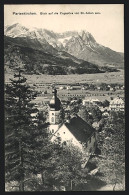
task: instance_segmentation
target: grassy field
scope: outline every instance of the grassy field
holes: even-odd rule
[[[102,73],[94,74],[90,74],[74,75],[76,74],[70,75],[42,75],[44,74],[38,75],[25,75],[26,79],[27,77],[27,82],[30,86],[34,87],[34,90],[38,90],[36,91],[43,93],[46,89],[47,93],[47,94],[42,96],[45,96],[49,98],[51,98],[52,94],[52,85],[53,83],[56,87],[57,88],[62,85],[66,85],[65,86],[72,84],[75,86],[76,90],[69,90],[65,89],[61,90],[58,89],[58,96],[62,99],[66,99],[71,96],[72,97],[74,97],[75,96],[83,99],[86,95],[88,99],[91,95],[93,99],[94,98],[97,98],[102,101],[106,99],[109,100],[110,100],[111,97],[115,97],[118,95],[121,97],[125,96],[124,95],[124,91],[118,91],[118,90],[114,92],[106,91],[100,91],[100,92],[96,90],[92,91],[88,90],[83,90],[80,88],[79,90],[79,86],[83,86],[82,85],[87,83],[89,84],[93,84],[98,85],[96,84],[104,83],[108,84],[113,83],[124,84],[124,70],[120,70],[120,72]],[[13,78],[13,73],[11,74],[5,74],[5,83],[9,82],[9,78]]]
[[[28,80],[32,80],[32,82],[47,83],[53,83],[66,84],[70,85],[69,84],[81,83],[79,84],[88,83],[103,83],[101,82],[108,83],[123,83],[124,81],[124,72],[122,69],[120,72],[106,73],[90,74],[74,75],[76,74],[70,75],[36,75],[30,76],[32,75],[27,76],[28,78]]]
[[[55,83],[60,84],[70,84],[81,83],[79,84],[88,83],[107,83],[124,83],[124,70],[120,70],[120,72],[114,72],[91,74],[83,74],[79,75],[75,74],[71,75],[42,75],[44,74],[36,75],[25,75],[29,83],[36,83],[53,84]],[[8,82],[10,77],[12,78],[13,75],[11,74],[5,74],[5,83],[6,81]]]

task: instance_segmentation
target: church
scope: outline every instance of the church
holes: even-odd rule
[[[57,90],[55,89],[54,88],[52,92],[53,94],[51,101],[50,99],[49,108],[49,132],[51,135],[51,141],[53,142],[60,141],[61,144],[66,145],[72,144],[72,145],[76,147],[82,152],[84,151],[84,152],[88,154],[92,154],[95,152],[96,146],[96,134],[95,129],[86,122],[81,118],[77,115],[70,118],[65,122],[63,122],[62,117],[61,110],[62,112],[61,106],[61,102],[59,98],[57,96]]]

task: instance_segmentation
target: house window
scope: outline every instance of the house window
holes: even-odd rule
[[[60,145],[61,141],[61,137],[57,137],[58,142]]]
[[[57,133],[57,137],[58,136],[61,134]]]
[[[91,143],[91,138],[90,136],[89,143]]]
[[[87,141],[85,145],[86,147],[87,149],[88,143]]]
[[[65,132],[64,133],[65,135]]]
[[[52,133],[54,133],[54,129],[52,129]]]
[[[54,115],[54,113],[51,114]]]
[[[64,141],[63,144],[64,145],[66,146],[66,141]]]

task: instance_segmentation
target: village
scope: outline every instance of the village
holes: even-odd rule
[[[26,84],[32,90],[36,92],[36,97],[31,102],[34,106],[34,112],[30,114],[36,129],[37,127],[37,121],[40,114],[41,118],[40,122],[43,126],[44,120],[47,125],[47,129],[50,140],[64,148],[68,148],[75,147],[71,149],[77,154],[81,153],[80,159],[78,162],[81,166],[81,171],[84,172],[88,169],[87,177],[91,177],[92,178],[87,184],[83,183],[84,190],[95,190],[101,191],[106,189],[112,191],[113,189],[120,190],[124,188],[124,181],[121,180],[123,168],[119,169],[123,165],[121,159],[118,164],[115,156],[110,156],[109,150],[112,154],[116,152],[117,148],[121,147],[121,141],[116,141],[111,137],[114,136],[110,131],[114,128],[122,132],[116,136],[118,140],[119,140],[119,136],[124,136],[124,115],[125,103],[124,92],[125,88],[124,83],[124,70],[119,70],[118,72],[112,73],[73,75],[59,75],[27,74],[23,71],[23,75],[27,79]],[[67,186],[65,182],[62,184],[53,186],[52,190],[59,191],[63,191],[79,189],[81,190],[79,186],[77,186],[72,179],[70,186]],[[109,180],[112,174],[114,178],[114,167],[110,168],[113,159],[116,167],[115,170],[120,176],[120,181],[115,181],[119,178],[116,176],[115,180]],[[12,71],[10,73],[6,73],[5,82],[10,85],[11,80],[16,72]],[[41,174],[37,174],[36,179],[38,179],[42,186]],[[60,101],[58,109],[55,107],[56,103],[56,99]],[[112,146],[112,143],[119,145],[111,149],[108,147]],[[16,188],[8,187],[7,188],[15,191]],[[120,123],[122,126],[120,130],[117,126]],[[105,166],[109,167],[106,172],[104,168]],[[104,173],[103,177],[98,176]],[[90,188],[90,183],[92,183],[92,188]],[[107,162],[103,159],[108,159]],[[108,125],[109,130],[106,129]],[[122,146],[124,142],[122,139]],[[116,122],[117,118],[119,122]],[[124,158],[123,154],[122,154],[122,158]],[[28,187],[25,189],[29,190]],[[120,152],[118,148],[118,153]],[[55,105],[53,103],[54,100]],[[121,158],[119,154],[119,158]]]
[[[33,84],[32,88],[37,90],[38,92],[38,94],[35,100],[32,101],[36,104],[35,105],[39,110],[43,108],[43,105],[48,105],[51,98],[52,97],[51,90],[53,86],[58,90],[58,95],[61,100],[62,103],[65,107],[68,106],[68,103],[74,103],[78,101],[79,99],[82,103],[82,105],[97,105],[102,112],[107,111],[113,110],[113,109],[117,111],[117,110],[124,111],[124,85],[120,84],[115,84],[117,85],[111,84],[112,85],[106,84],[105,84],[98,86],[91,84],[84,86],[82,86],[78,84],[78,86],[71,86],[73,85],[66,86],[58,85],[54,84],[54,85],[49,85],[48,89],[45,85],[37,83],[39,84]],[[106,99],[109,103],[109,104],[105,109],[102,105],[102,102],[105,101]],[[45,86],[45,90],[42,91],[42,87]]]
[[[89,108],[94,106],[98,108],[101,113],[101,118],[106,118],[107,120],[110,116],[110,112],[114,111],[117,112],[124,112],[125,107],[124,92],[124,85],[117,85],[112,87],[112,85],[107,85],[105,84],[103,88],[101,87],[96,87],[98,92],[94,93],[93,88],[95,88],[95,85],[88,85],[87,89],[84,85],[83,87],[79,86],[78,87],[77,89],[72,86],[59,86],[59,84],[56,88],[58,91],[58,96],[60,99],[62,107],[63,108],[66,115],[68,115],[68,113],[70,113],[71,106],[73,106],[73,107],[78,105],[78,108],[82,106],[86,108],[90,107]],[[46,110],[47,107],[48,116],[49,114],[49,109],[50,111],[49,105],[52,97],[52,93],[50,94],[45,91],[43,92],[38,92],[38,94],[36,98],[32,101],[35,105],[33,106],[36,108],[40,111],[44,111],[44,105]],[[99,121],[95,121],[92,125],[95,129],[99,128]],[[80,88],[81,92],[83,89],[83,93],[77,93]],[[32,116],[36,117],[37,113],[34,113],[33,112]],[[66,91],[66,93],[61,94],[62,90]],[[41,84],[40,86],[39,84],[35,86],[40,88]],[[89,110],[89,115],[93,115],[92,114]],[[49,117],[47,117],[47,121],[49,122]],[[117,90],[117,95],[112,92],[116,92]],[[51,88],[52,90],[53,84]],[[89,87],[92,86],[92,88]],[[55,84],[54,87],[55,89]]]
[[[65,146],[71,147],[71,145],[80,150],[83,155],[82,161],[81,165],[82,169],[86,168],[88,162],[91,157],[95,155],[98,147],[98,143],[99,137],[103,131],[102,125],[104,127],[105,120],[109,120],[112,116],[112,112],[119,112],[124,114],[124,109],[125,105],[123,95],[121,98],[120,95],[123,94],[121,90],[124,90],[124,85],[119,85],[112,87],[106,84],[107,90],[107,94],[102,94],[102,88],[97,88],[100,96],[95,98],[98,94],[91,93],[83,93],[83,95],[77,94],[69,94],[75,88],[71,86],[65,87],[67,88],[61,86],[55,87],[55,85],[51,87],[53,87],[52,94],[47,97],[47,92],[41,94],[32,102],[35,102],[35,106],[40,112],[44,111],[44,106],[46,111],[46,119],[49,124],[48,129],[51,139],[51,141]],[[88,113],[90,121],[82,119],[78,111],[82,109],[89,109]],[[93,176],[97,174],[99,170],[99,167],[95,167],[94,169],[91,169],[89,174]],[[97,107],[98,111],[95,113],[101,116],[94,118],[91,108],[96,109]],[[69,93],[65,95],[60,94],[60,91],[64,89],[69,90]],[[117,90],[121,91],[117,95],[112,97],[113,93],[109,91],[117,91]],[[36,122],[35,118],[37,115],[37,113],[33,113],[32,115],[34,118],[35,124],[36,126]],[[62,108],[66,119],[62,118],[61,114]],[[105,99],[98,98],[105,95]],[[82,87],[84,88],[80,90],[86,90],[86,88]],[[100,156],[101,156],[101,151],[99,152]],[[66,190],[64,186],[63,191]],[[106,136],[105,139],[109,139]],[[59,96],[58,94],[59,91]],[[44,96],[44,101],[43,99]],[[103,120],[103,125],[102,123]]]
[[[6,192],[23,192],[84,191],[125,191],[125,117],[125,78],[124,31],[122,30],[124,26],[124,4],[65,4],[65,6],[50,4],[27,5],[21,4],[8,4],[4,3],[4,49],[4,117],[4,176],[3,180],[4,186]]]
[[[69,84],[61,84],[54,82],[53,83],[33,82],[27,80],[26,86],[30,86],[31,90],[35,91],[37,95],[31,102],[33,104],[34,112],[31,113],[32,120],[36,130],[38,127],[39,129],[38,125],[44,125],[47,130],[49,139],[53,144],[57,144],[62,148],[66,150],[67,149],[73,152],[74,151],[77,156],[79,155],[80,160],[74,164],[76,165],[78,164],[82,167],[78,169],[84,172],[88,169],[88,172],[86,177],[90,177],[90,182],[86,185],[85,182],[79,185],[83,185],[84,189],[89,189],[90,184],[92,181],[95,189],[101,191],[103,185],[107,188],[111,190],[115,188],[116,190],[121,188],[119,182],[113,183],[105,174],[104,180],[107,179],[107,181],[101,181],[99,174],[106,171],[103,170],[103,166],[107,166],[105,161],[104,164],[102,159],[109,158],[108,162],[109,166],[112,161],[109,156],[105,153],[110,145],[107,141],[115,141],[112,137],[113,134],[106,130],[106,125],[114,125],[117,116],[119,120],[123,120],[125,103],[124,96],[124,84],[121,82],[116,84],[110,83],[111,84],[101,83],[98,84],[94,83],[86,83],[82,85],[81,83]],[[52,189],[55,191],[67,191],[68,189],[71,191],[75,190],[78,187],[72,179],[70,186],[65,183],[59,184],[53,185]],[[42,174],[37,173],[35,179],[38,179],[42,187]],[[97,178],[97,181],[101,183],[97,185],[93,178]],[[106,140],[106,149],[104,145],[103,145]],[[11,83],[6,81],[7,85]],[[12,187],[6,187],[12,190]],[[117,142],[118,145],[122,143]],[[39,115],[40,117],[40,124],[39,121]],[[103,184],[100,184],[103,182],[106,182]],[[123,125],[125,123],[120,123]],[[123,131],[123,126],[121,130]],[[103,141],[100,139],[104,139]],[[16,188],[13,189],[15,191]]]

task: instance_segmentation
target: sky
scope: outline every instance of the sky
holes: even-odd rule
[[[89,32],[93,35],[97,42],[116,51],[120,52],[124,52],[124,4],[40,4],[18,4],[12,4],[10,5],[4,5],[4,25],[11,25],[15,23],[19,23],[27,27],[32,27],[43,28],[57,32],[74,31],[72,30],[78,31],[85,30]],[[15,14],[13,12],[17,13],[32,12],[37,14],[35,15],[23,15]],[[65,13],[74,13],[72,14],[64,14]],[[99,12],[99,15],[94,13]],[[42,12],[42,15],[39,13]]]

